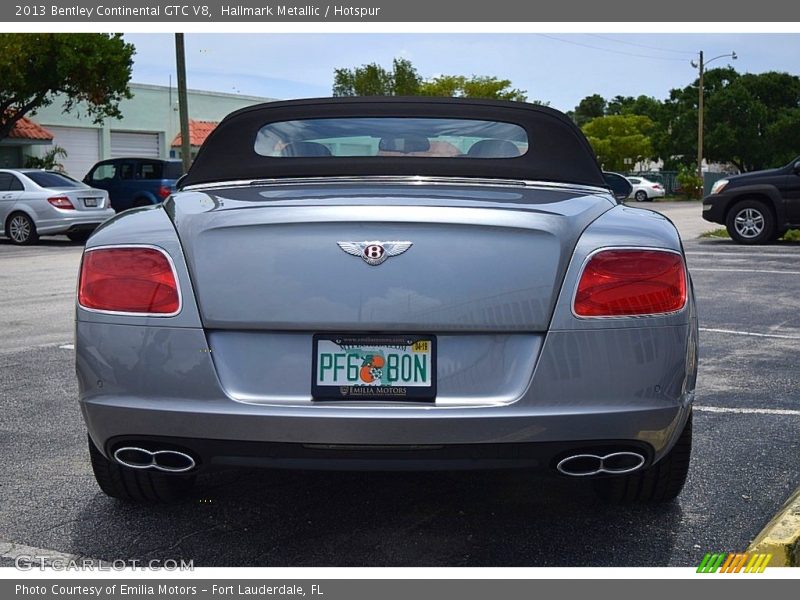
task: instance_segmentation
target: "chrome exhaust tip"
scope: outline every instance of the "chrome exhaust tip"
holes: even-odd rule
[[[637,452],[627,451],[622,451],[601,455],[584,453],[569,456],[563,459],[556,465],[556,469],[562,474],[573,477],[583,477],[604,474],[621,475],[634,472],[642,468],[646,461],[645,456]]]
[[[171,473],[185,473],[196,467],[196,461],[188,454],[173,450],[159,450],[153,451],[133,446],[125,446],[114,451],[113,456],[116,461],[126,467],[140,470],[151,469]]]

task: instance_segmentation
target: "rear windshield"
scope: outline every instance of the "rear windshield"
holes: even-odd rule
[[[85,187],[81,183],[66,176],[54,172],[38,171],[32,172],[25,172],[25,174],[28,178],[41,187],[48,188],[58,188],[81,187]]]
[[[136,166],[136,171],[132,178],[150,180],[173,179],[178,179],[182,174],[181,162],[147,161],[140,161]],[[121,179],[130,179],[132,174],[126,173],[131,168],[130,165],[122,164]]]
[[[262,156],[282,158],[357,157],[401,157],[406,156],[443,158],[466,157],[473,158],[502,159],[519,157],[527,153],[529,143],[525,129],[515,124],[495,121],[449,118],[380,117],[364,118],[348,118],[305,119],[270,123],[259,130],[255,144],[255,151]]]
[[[176,179],[180,178],[183,174],[182,163],[178,162],[165,162],[163,165],[163,179]]]

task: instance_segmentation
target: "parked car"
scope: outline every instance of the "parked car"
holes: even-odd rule
[[[728,177],[715,182],[710,193],[703,201],[703,219],[724,225],[732,239],[741,244],[761,244],[773,241],[781,237],[791,228],[800,227],[800,155],[794,160],[781,168],[752,172]]]
[[[109,207],[108,196],[105,191],[92,188],[61,173],[54,171],[31,169],[0,169],[0,223],[6,236],[15,244],[23,245],[36,243],[40,236],[65,234],[71,241],[84,242],[95,228],[116,213]]]
[[[162,202],[175,190],[176,181],[182,176],[182,163],[178,160],[169,160],[131,157],[127,158],[117,158],[101,161],[92,167],[84,179],[85,183],[94,187],[106,190],[109,194],[112,208],[118,212],[134,207],[150,206]]]
[[[91,237],[83,256],[77,297],[76,354],[81,409],[88,429],[91,462],[99,487],[110,496],[135,501],[171,500],[188,492],[197,473],[223,467],[370,469],[536,468],[569,477],[592,478],[600,496],[612,502],[669,501],[681,491],[689,466],[692,406],[697,368],[697,316],[680,237],[668,218],[620,205],[612,195],[585,137],[568,117],[550,108],[523,103],[447,98],[336,98],[265,103],[231,113],[211,134],[177,192],[152,209],[123,213]]]
[[[627,177],[633,188],[629,197],[636,200],[637,202],[652,201],[654,198],[665,197],[665,189],[660,183],[649,180],[643,177],[638,176],[634,177]]]

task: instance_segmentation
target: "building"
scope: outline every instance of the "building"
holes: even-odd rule
[[[206,121],[191,119],[189,121],[189,137],[192,161],[195,158],[199,149],[213,130],[217,127],[218,122],[214,121]],[[181,158],[182,154],[181,150],[182,146],[182,137],[179,131],[172,141],[171,145],[170,156],[176,158]]]
[[[59,160],[68,174],[81,180],[93,164],[102,159],[126,156],[140,156],[161,158],[180,157],[180,149],[171,147],[171,143],[180,131],[177,92],[173,87],[144,84],[129,84],[133,98],[120,102],[121,119],[107,119],[101,124],[96,124],[80,110],[63,113],[58,97],[53,104],[38,111],[32,118],[52,136],[51,143],[66,149],[67,157]],[[276,99],[197,90],[188,90],[189,115],[196,122],[218,122],[230,112],[253,104],[272,101]],[[7,157],[22,166],[26,154],[41,156],[49,146],[31,144]]]
[[[0,168],[11,168],[23,166],[28,155],[38,155],[37,147],[43,147],[47,148],[52,147],[53,133],[27,118],[23,117],[15,125],[8,136],[0,141]]]

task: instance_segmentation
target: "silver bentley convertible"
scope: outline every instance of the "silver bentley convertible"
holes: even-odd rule
[[[90,458],[100,488],[110,496],[133,501],[168,501],[185,494],[201,471],[232,467],[311,469],[412,469],[536,468],[566,477],[591,478],[599,495],[610,502],[664,502],[680,494],[689,466],[692,409],[697,367],[697,316],[679,234],[669,220],[653,212],[623,206],[611,191],[619,183],[601,171],[586,139],[572,121],[553,109],[521,103],[457,99],[339,98],[266,103],[229,114],[209,138],[176,192],[161,205],[125,211],[104,224],[89,238],[82,260],[77,301],[76,353],[81,407],[88,428]],[[627,181],[616,197],[630,193]]]

